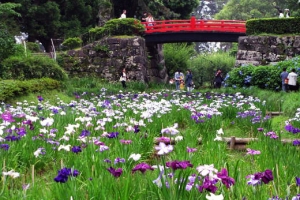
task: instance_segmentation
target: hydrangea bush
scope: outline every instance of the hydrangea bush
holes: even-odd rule
[[[255,86],[259,88],[278,91],[281,90],[281,81],[280,74],[285,67],[289,73],[292,69],[296,69],[296,73],[300,76],[300,57],[294,57],[292,59],[280,62],[274,65],[262,66],[245,65],[237,68],[235,68],[228,73],[225,78],[225,86],[234,88],[239,87],[239,88],[246,87]]]

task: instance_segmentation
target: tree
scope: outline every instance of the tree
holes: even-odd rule
[[[191,13],[199,4],[199,0],[191,0],[187,1],[179,0],[112,0],[114,6],[115,16],[118,17],[123,9],[127,9],[127,16],[132,17],[137,16],[138,18],[141,17],[143,12],[149,12],[153,15],[155,19],[184,19],[189,18]]]
[[[97,16],[99,7],[102,0],[54,0],[56,1],[38,0],[33,1],[25,0],[11,0],[5,2],[9,2],[18,3],[22,6],[16,10],[22,15],[18,19],[21,31],[25,32],[29,34],[28,40],[32,42],[39,40],[44,46],[47,52],[51,51],[51,39],[63,39],[68,37],[72,37],[79,36],[84,33],[89,31],[87,30],[97,24]]]
[[[19,27],[14,19],[14,16],[18,16],[19,17],[21,16],[20,13],[16,12],[15,9],[22,6],[20,5],[22,4],[10,3],[1,3],[0,1],[0,16],[1,20],[0,25],[2,25],[6,27],[8,31],[9,32],[14,33],[18,33],[19,31]]]
[[[228,2],[219,13],[215,15],[216,20],[217,19],[221,19],[240,20],[247,20],[253,18],[262,18],[277,17],[279,14],[277,9],[275,8],[274,4],[279,7],[283,9],[290,9],[291,11],[296,13],[297,10],[299,10],[299,5],[296,5],[296,0],[266,0],[262,1],[258,0],[229,0]]]

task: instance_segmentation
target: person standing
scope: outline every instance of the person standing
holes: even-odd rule
[[[283,68],[283,70],[281,74],[280,75],[280,76],[282,80],[282,91],[287,92],[288,88],[288,79],[287,78],[289,73],[286,71],[286,68]]]
[[[127,87],[126,84],[127,77],[126,70],[127,69],[123,68],[120,78],[120,80],[124,89]]]
[[[126,17],[126,10],[123,10],[123,13],[121,15],[119,19],[125,19]]]
[[[185,81],[188,93],[189,92],[193,91],[192,90],[192,75],[191,70],[187,70],[187,73]]]
[[[295,69],[291,69],[293,70],[288,74],[287,80],[288,78],[288,86],[290,91],[296,91],[297,89],[297,79],[298,75],[295,73]]]
[[[215,88],[221,88],[222,83],[224,79],[223,78],[221,73],[222,73],[220,69],[219,69],[215,75],[215,79],[214,80],[215,84]]]
[[[148,15],[146,19],[147,25],[149,26],[153,26],[154,19],[152,15],[150,14],[152,13],[148,13]]]
[[[141,17],[141,22],[146,22],[147,14],[147,12],[144,12],[142,18]]]
[[[178,70],[176,70],[174,77],[175,82],[176,90],[179,90],[180,82],[180,71]]]

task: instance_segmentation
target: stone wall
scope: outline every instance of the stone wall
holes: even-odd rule
[[[161,45],[152,45],[146,46],[145,41],[142,37],[134,36],[127,36],[125,37],[113,37],[105,38],[99,41],[97,41],[85,46],[80,51],[69,51],[67,56],[63,57],[63,66],[70,76],[94,76],[111,81],[118,81],[122,70],[125,66],[129,80],[145,82],[151,81],[160,82],[166,82],[168,79],[164,62]]]
[[[239,37],[238,44],[238,49],[235,66],[237,67],[246,64],[251,64],[256,66],[259,65],[267,65],[276,63],[283,60],[288,59],[300,54],[300,36],[287,36],[283,37],[267,36],[245,36]]]

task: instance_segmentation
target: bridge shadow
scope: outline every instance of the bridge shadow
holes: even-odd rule
[[[246,34],[245,33],[223,32],[191,32],[182,31],[180,32],[163,32],[153,33],[149,34],[145,33],[144,36],[145,39],[147,44],[151,44],[151,43],[155,44],[162,43],[170,43],[191,42],[238,42],[238,38],[241,36],[245,36]]]

